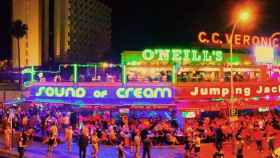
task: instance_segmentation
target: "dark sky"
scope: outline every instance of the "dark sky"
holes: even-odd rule
[[[113,53],[117,55],[123,50],[141,50],[147,47],[171,47],[182,46],[197,41],[196,34],[200,31],[211,31],[223,32],[231,30],[230,15],[233,6],[241,5],[245,5],[249,3],[254,4],[258,7],[258,23],[254,30],[250,30],[250,34],[265,34],[269,35],[273,32],[280,31],[280,0],[105,0],[112,8],[112,33]],[[10,24],[9,19],[10,17],[9,0],[1,0],[0,10],[0,58],[7,57],[11,50],[9,45],[10,39],[8,32]]]
[[[6,59],[11,57],[11,38],[9,32],[10,32],[11,22],[11,1],[13,0],[1,0],[0,11],[0,59]]]
[[[198,32],[203,30],[205,31],[230,32],[232,25],[230,22],[233,6],[243,5],[242,6],[255,4],[258,15],[257,21],[255,29],[247,30],[241,30],[253,34],[270,34],[275,31],[280,31],[280,0],[259,0],[255,1],[237,0],[165,0],[125,0],[117,1],[115,0],[113,4],[113,47],[115,51],[127,49],[131,50],[140,49],[140,50],[146,47],[168,47],[180,46],[197,41],[196,36]]]

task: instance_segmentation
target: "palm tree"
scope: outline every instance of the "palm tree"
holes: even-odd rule
[[[12,31],[11,33],[13,37],[17,39],[17,43],[18,51],[17,56],[18,54],[18,67],[19,73],[21,68],[20,59],[20,39],[24,37],[27,33],[28,28],[26,24],[24,24],[21,20],[17,20],[12,23]],[[19,85],[21,89],[21,78],[20,76]]]

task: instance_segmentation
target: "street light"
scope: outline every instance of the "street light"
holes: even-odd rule
[[[233,81],[234,83],[233,78],[233,51],[232,53],[233,45],[233,39],[234,33],[238,24],[241,22],[245,22],[249,20],[250,18],[250,14],[249,10],[244,10],[240,12],[238,17],[236,21],[233,26],[230,37],[230,70],[231,74],[230,76],[231,92],[230,101],[231,109],[234,109],[233,99],[234,97],[234,88]]]

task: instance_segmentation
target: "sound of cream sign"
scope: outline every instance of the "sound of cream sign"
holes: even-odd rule
[[[199,85],[197,84],[192,87],[188,86],[184,86],[178,87],[176,89],[176,97],[183,98],[229,98],[231,94],[231,89],[229,84],[227,83],[217,83],[213,85],[209,86],[209,84],[200,83]],[[280,94],[280,84],[266,84],[262,85],[257,83],[243,84],[245,83],[236,83],[238,84],[234,85],[233,92],[234,96],[237,97],[245,98],[259,96],[279,96]]]
[[[102,87],[103,86],[95,87],[89,87],[83,86],[85,87],[71,86],[31,86],[31,96],[36,98],[51,99],[85,99],[93,101],[112,100],[118,101],[119,100],[128,100],[126,101],[132,100],[149,102],[153,103],[160,102],[167,102],[171,101],[173,96],[173,92],[172,88],[168,87],[160,86],[156,87],[154,86],[146,87],[148,86],[142,87],[110,87],[106,86]]]

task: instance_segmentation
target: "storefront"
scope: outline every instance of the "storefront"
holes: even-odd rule
[[[271,65],[257,65],[253,53],[246,53],[242,52],[234,53],[232,60],[229,60],[229,54],[226,49],[220,49],[187,47],[181,49],[175,48],[145,49],[142,51],[126,51],[122,53],[121,60],[121,81],[98,81],[96,80],[79,82],[79,80],[54,82],[35,82],[26,90],[30,93],[25,96],[26,100],[37,102],[48,102],[78,105],[82,107],[108,107],[117,111],[121,108],[125,108],[145,111],[162,109],[186,111],[216,111],[229,108],[229,101],[231,92],[230,81],[230,75],[232,70],[234,85],[233,91],[234,97],[234,106],[239,109],[265,107],[272,107],[277,106],[280,99],[280,86],[278,80],[274,77],[279,74],[279,68]],[[79,66],[75,65],[68,65],[73,68],[73,78],[79,78],[77,74],[86,76],[79,70]],[[233,69],[230,68],[229,64],[233,64]],[[94,65],[93,70],[98,71]],[[29,74],[34,74],[33,71]]]

